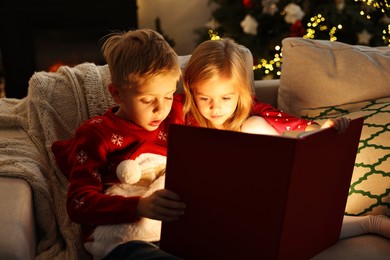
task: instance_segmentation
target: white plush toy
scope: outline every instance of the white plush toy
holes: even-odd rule
[[[151,194],[156,190],[164,188],[166,161],[166,157],[161,155],[146,153],[141,155],[134,160],[126,160],[121,162],[117,167],[116,171],[117,177],[122,183],[113,185],[106,190],[105,194],[114,195],[120,195],[128,197],[133,196],[147,196]],[[152,242],[160,240],[161,226],[161,221],[154,220],[146,218],[141,218],[138,222],[125,224],[109,225],[98,226],[92,235],[94,241],[83,244],[87,250],[98,259],[105,255],[118,245],[124,242],[135,240],[140,240]]]

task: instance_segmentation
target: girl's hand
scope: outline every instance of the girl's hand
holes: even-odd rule
[[[337,131],[339,133],[343,133],[348,128],[350,121],[348,118],[342,117],[337,117],[339,118],[329,119],[320,127],[323,128],[334,127]]]
[[[138,216],[153,219],[164,221],[170,221],[177,220],[179,216],[184,215],[184,210],[186,206],[185,203],[179,201],[179,196],[175,193],[169,190],[165,189],[161,189],[156,191],[150,195],[146,197],[142,197],[139,202],[137,208],[137,212]]]

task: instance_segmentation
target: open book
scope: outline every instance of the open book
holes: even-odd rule
[[[185,214],[179,220],[162,224],[160,248],[185,259],[308,259],[338,241],[356,155],[363,122],[363,118],[353,119],[345,133],[339,134],[332,128],[322,129],[309,134],[305,133],[296,138],[281,136],[260,135],[179,125],[172,125],[169,133],[166,181],[166,188],[178,193],[187,206]]]

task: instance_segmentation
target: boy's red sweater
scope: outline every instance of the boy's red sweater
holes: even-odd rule
[[[120,118],[115,115],[116,108],[112,108],[103,115],[94,117],[88,120],[79,127],[72,139],[54,142],[52,148],[58,167],[69,180],[67,195],[67,213],[73,222],[81,224],[84,242],[89,241],[89,237],[96,226],[101,225],[126,223],[138,221],[136,210],[140,197],[129,197],[105,195],[104,190],[111,184],[120,182],[116,175],[116,166],[125,159],[134,159],[143,153],[153,153],[166,156],[167,148],[168,128],[171,123],[184,123],[180,120],[181,115],[174,113],[182,110],[181,103],[174,102],[172,112],[155,131],[148,131],[129,121]]]

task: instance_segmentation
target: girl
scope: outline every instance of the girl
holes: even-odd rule
[[[236,43],[228,38],[216,41],[212,40],[203,42],[195,49],[183,73],[183,83],[185,95],[183,114],[187,124],[226,130],[230,130],[273,135],[293,130],[310,131],[319,128],[335,127],[339,132],[343,132],[349,125],[349,120],[342,117],[328,120],[321,126],[313,122],[294,117],[278,110],[267,104],[263,104],[253,98],[253,90],[252,81],[242,53]],[[345,216],[341,232],[340,239],[367,233],[375,233],[390,238],[390,218],[380,215],[371,215],[367,216]]]
[[[309,131],[321,127],[313,122],[291,116],[272,107],[271,105],[262,103],[253,98],[253,81],[250,76],[243,54],[240,50],[239,45],[229,39],[215,41],[211,40],[202,43],[195,49],[185,69],[183,76],[183,83],[185,95],[183,114],[187,124],[220,129],[267,134],[280,134],[285,131],[296,130]],[[329,120],[324,123],[322,127],[328,127],[333,126],[338,129],[342,129],[347,126],[348,120],[342,118],[334,120]],[[254,115],[257,117],[247,118]]]

